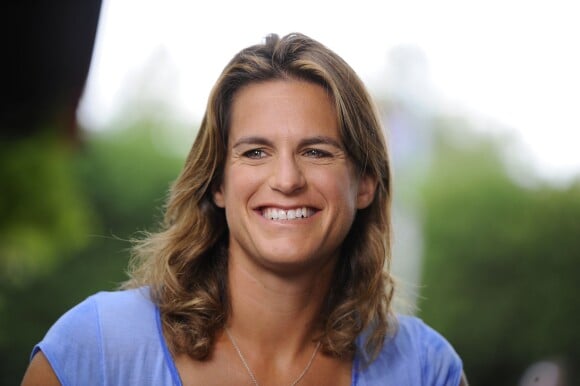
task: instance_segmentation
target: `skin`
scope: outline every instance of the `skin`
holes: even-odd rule
[[[22,382],[22,386],[59,386],[61,385],[50,365],[43,353],[39,352],[32,360]],[[239,369],[235,370],[228,366],[229,367],[219,369],[221,373],[226,374],[228,379],[235,379],[243,376]],[[182,360],[180,367],[182,369],[180,372],[184,371],[188,374],[196,374],[195,366],[191,367],[188,367],[189,364],[186,359],[184,364]],[[193,379],[185,379],[182,374],[182,378],[184,385],[192,385],[196,383]],[[465,374],[463,373],[459,386],[468,386],[468,383]],[[235,359],[231,351],[229,354],[230,359]],[[224,346],[223,337],[220,340],[220,344]],[[322,380],[317,384],[323,384]]]
[[[291,383],[306,365],[314,349],[313,338],[316,332],[313,326],[327,292],[340,247],[353,222],[356,211],[369,205],[374,197],[377,182],[371,177],[357,175],[339,135],[337,115],[331,100],[322,87],[311,83],[293,80],[278,80],[248,85],[237,93],[234,98],[226,164],[222,184],[214,195],[215,204],[224,208],[230,232],[229,249],[229,277],[232,300],[232,319],[229,327],[261,385]],[[351,357],[341,361],[319,354],[301,384],[350,385]],[[264,217],[265,208],[289,209],[310,208],[310,217],[292,220],[269,219]],[[241,383],[249,377],[242,368]]]
[[[59,386],[61,385],[57,377],[45,356],[42,352],[38,352],[32,359],[21,383],[22,386]]]
[[[300,81],[271,81],[247,86],[238,92],[234,100],[223,183],[214,196],[214,202],[225,210],[230,236],[230,260],[236,260],[251,274],[264,280],[271,275],[276,282],[282,275],[294,279],[314,267],[317,271],[333,261],[353,221],[357,209],[368,206],[374,195],[375,183],[370,177],[357,178],[339,135],[336,113],[330,99],[320,86]],[[313,213],[310,217],[297,220],[273,220],[264,218],[261,211],[265,208],[291,209],[309,207]]]
[[[377,182],[371,177],[357,175],[340,138],[335,108],[324,89],[315,84],[293,80],[277,80],[249,85],[238,91],[233,101],[227,157],[222,184],[213,195],[216,205],[224,208],[230,232],[228,277],[232,311],[228,329],[235,338],[250,367],[261,385],[290,384],[303,371],[314,350],[315,322],[327,292],[340,247],[351,226],[357,210],[368,206],[374,197]],[[196,361],[185,355],[177,355],[173,358],[184,385],[251,384],[249,376],[227,336],[223,333],[217,336],[212,356],[206,361]],[[352,358],[335,359],[319,353],[299,385],[350,385]],[[39,353],[33,358],[22,385],[60,385],[43,353]],[[265,208],[291,209],[309,207],[309,217],[291,220],[270,219],[263,216]]]

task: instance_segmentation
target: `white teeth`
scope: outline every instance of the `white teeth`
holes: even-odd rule
[[[309,217],[313,214],[312,210],[305,207],[300,208],[285,210],[273,208],[267,208],[262,210],[262,216],[268,219],[275,220],[291,220],[305,218]]]

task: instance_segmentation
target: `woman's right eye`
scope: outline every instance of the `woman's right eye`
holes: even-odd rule
[[[260,159],[266,156],[266,153],[261,149],[253,149],[243,153],[243,156],[248,158],[255,159]]]

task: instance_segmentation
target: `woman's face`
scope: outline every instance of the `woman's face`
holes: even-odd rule
[[[288,273],[308,267],[319,268],[335,257],[353,222],[356,210],[368,206],[373,199],[376,183],[374,178],[357,176],[339,134],[337,116],[333,103],[323,88],[313,83],[294,80],[274,80],[247,85],[235,94],[232,106],[228,147],[222,184],[214,194],[214,202],[225,210],[229,233],[230,258],[240,259],[255,266]]]

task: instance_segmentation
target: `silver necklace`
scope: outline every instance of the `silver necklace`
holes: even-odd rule
[[[259,386],[255,376],[248,364],[239,347],[236,341],[231,334],[228,328],[225,328],[225,331],[228,337],[236,351],[239,357],[247,371],[252,381],[255,386]],[[306,366],[302,372],[289,386],[294,386],[298,384],[302,379],[310,368],[316,355],[319,350],[320,346],[320,342],[318,342],[312,355],[309,361]]]

